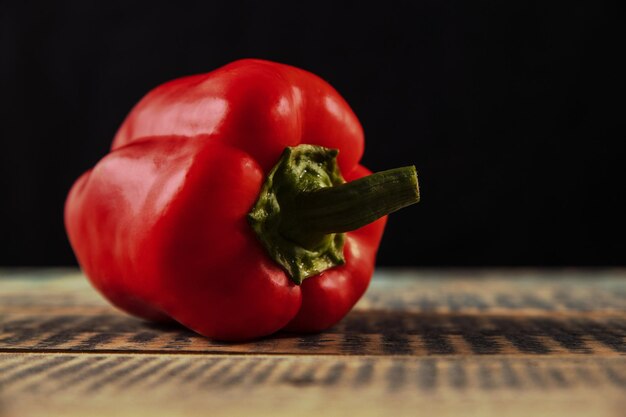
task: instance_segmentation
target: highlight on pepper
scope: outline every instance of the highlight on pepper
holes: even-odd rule
[[[173,80],[154,88],[133,108],[114,137],[110,152],[74,183],[65,203],[65,226],[80,267],[96,289],[115,306],[128,313],[147,320],[177,322],[206,337],[228,341],[250,340],[280,331],[318,332],[340,322],[365,292],[373,274],[376,255],[388,214],[420,201],[416,167],[403,167],[373,174],[359,163],[365,147],[362,127],[348,104],[326,81],[300,68],[262,60],[244,59],[207,73]]]

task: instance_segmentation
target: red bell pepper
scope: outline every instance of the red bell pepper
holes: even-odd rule
[[[163,84],[147,94],[128,115],[114,139],[110,153],[76,181],[66,201],[65,220],[68,236],[82,269],[95,287],[112,303],[128,313],[149,320],[174,320],[205,336],[222,340],[243,340],[269,335],[281,329],[302,332],[320,331],[341,320],[365,292],[373,272],[375,257],[388,213],[419,200],[415,167],[400,168],[372,175],[358,163],[364,148],[362,128],[349,106],[331,86],[311,73],[286,65],[258,60],[240,60],[207,74],[186,77]]]

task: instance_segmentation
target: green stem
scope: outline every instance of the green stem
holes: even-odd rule
[[[290,205],[284,208],[281,226],[281,233],[306,247],[311,245],[321,235],[346,232],[360,228],[386,215],[419,201],[419,190],[415,166],[408,166],[376,173],[345,184],[299,193]]]
[[[298,146],[286,148],[278,162],[268,174],[254,206],[248,215],[249,223],[270,257],[283,267],[294,283],[301,284],[304,279],[314,276],[330,268],[342,265],[345,261],[343,251],[345,240],[344,232],[355,230],[388,214],[419,201],[419,192],[415,167],[405,167],[377,173],[345,184],[336,159],[339,151],[314,145],[303,144]]]

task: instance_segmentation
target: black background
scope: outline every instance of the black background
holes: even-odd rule
[[[420,174],[423,202],[391,216],[378,264],[430,266],[473,265],[625,265],[625,217],[624,113],[625,67],[619,63],[624,51],[623,20],[605,3],[592,1],[562,6],[543,1],[518,2],[449,0],[426,0],[413,2],[307,2],[145,2],[105,1],[0,2],[0,102],[2,150],[0,157],[0,179],[2,187],[0,265],[67,265],[75,262],[64,232],[62,214],[65,195],[75,179],[106,153],[111,139],[131,106],[155,85],[180,76],[209,71],[238,58],[253,57],[283,62],[307,69],[326,79],[347,99],[364,126],[367,141],[364,164],[375,171],[415,163]]]

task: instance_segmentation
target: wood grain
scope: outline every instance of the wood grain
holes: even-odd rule
[[[363,415],[414,415],[418,413],[446,415],[588,415],[621,416],[626,405],[626,272],[622,270],[586,271],[379,271],[367,295],[347,318],[329,331],[315,335],[280,334],[250,343],[228,344],[208,340],[177,326],[155,326],[115,311],[94,292],[79,273],[69,270],[10,270],[0,272],[0,416],[59,415],[215,415],[343,415],[356,412]]]

